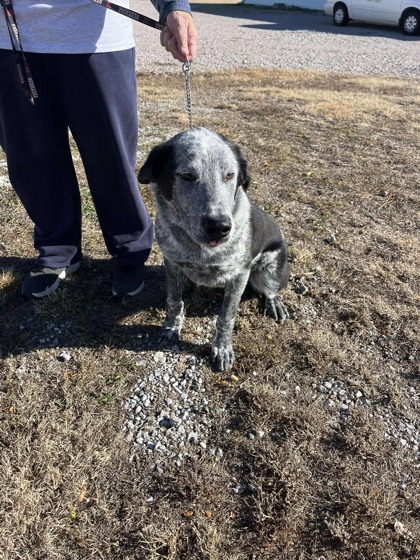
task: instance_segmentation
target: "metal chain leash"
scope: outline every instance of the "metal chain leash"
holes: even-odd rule
[[[191,129],[193,128],[192,119],[192,106],[191,93],[190,74],[191,64],[187,58],[183,64],[182,68],[184,75],[186,87],[187,112],[188,113],[189,127]]]

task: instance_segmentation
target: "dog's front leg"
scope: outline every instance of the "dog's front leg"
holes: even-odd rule
[[[166,317],[161,329],[159,338],[159,342],[170,341],[177,343],[184,321],[184,304],[182,298],[182,292],[185,282],[185,277],[180,269],[169,261],[165,259],[164,264],[167,283]]]
[[[248,275],[244,274],[225,285],[224,297],[222,307],[217,319],[216,330],[211,353],[211,361],[214,368],[218,371],[226,371],[232,367],[234,360],[234,353],[232,345],[232,334],[237,313],[242,295],[247,284],[248,279]]]

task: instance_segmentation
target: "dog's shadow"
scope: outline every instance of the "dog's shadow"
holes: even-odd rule
[[[175,345],[159,343],[160,328],[165,316],[166,282],[163,265],[146,265],[145,287],[137,297],[115,298],[111,295],[113,264],[110,260],[103,260],[84,258],[79,271],[62,282],[56,293],[41,299],[27,299],[21,293],[21,284],[32,263],[30,259],[0,258],[0,276],[2,283],[0,302],[0,357],[23,354],[35,349],[46,348],[100,348],[105,346],[135,351],[148,350],[169,350]],[[200,317],[217,315],[222,299],[222,292],[214,291],[210,292],[188,287],[185,296],[188,317]],[[182,335],[177,345],[181,351],[197,356],[208,355],[210,348],[208,344],[183,339]]]

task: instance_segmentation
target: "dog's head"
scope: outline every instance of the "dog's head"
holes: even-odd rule
[[[238,146],[219,134],[203,128],[196,128],[181,133],[152,149],[138,176],[139,183],[150,184],[157,196],[166,206],[170,206],[175,213],[178,225],[183,228],[194,241],[202,245],[217,246],[229,240],[235,226],[234,216],[239,190],[248,188],[249,182],[247,163]]]

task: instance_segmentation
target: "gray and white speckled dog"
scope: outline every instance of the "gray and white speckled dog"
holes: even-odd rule
[[[223,371],[231,368],[234,360],[232,333],[241,297],[248,282],[256,292],[265,296],[265,312],[280,323],[288,317],[287,310],[276,294],[287,284],[289,277],[286,242],[281,230],[274,220],[250,201],[246,194],[250,182],[246,162],[238,146],[221,135],[204,128],[196,128],[181,133],[152,149],[138,176],[139,183],[150,184],[156,199],[156,237],[163,254],[167,281],[167,315],[161,331],[161,339],[178,341],[184,318],[183,287],[188,279],[199,285],[224,289],[224,300],[218,319],[211,355],[212,364],[216,370]]]

